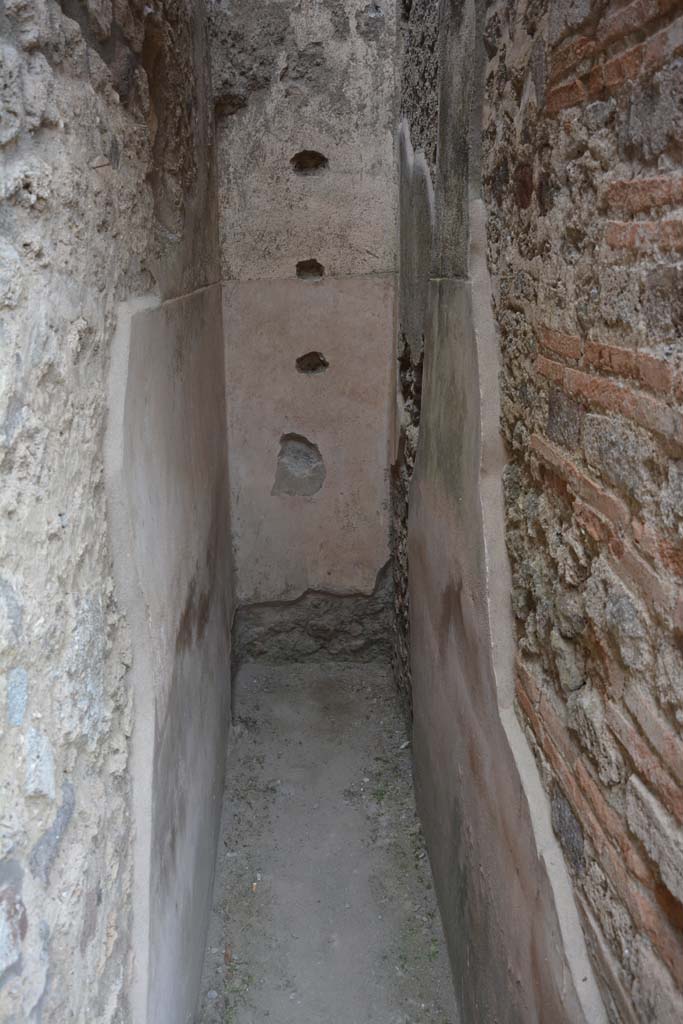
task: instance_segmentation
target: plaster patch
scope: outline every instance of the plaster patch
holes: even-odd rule
[[[10,726],[21,726],[23,722],[28,698],[28,677],[26,671],[20,667],[14,667],[7,675],[7,721]]]
[[[71,819],[75,805],[75,790],[70,782],[64,781],[62,787],[62,802],[58,810],[53,823],[33,847],[29,860],[32,873],[47,886],[50,870],[59,850],[62,839]]]
[[[46,735],[38,729],[32,727],[28,731],[25,741],[26,753],[26,764],[25,791],[28,796],[48,797],[50,800],[55,798],[55,776],[54,757],[51,745]]]
[[[15,308],[23,295],[23,276],[19,257],[14,247],[7,242],[0,239],[0,307]]]
[[[0,892],[0,977],[19,960],[21,953],[22,930],[25,934],[26,926],[26,918],[23,904],[16,893],[11,888],[2,888]]]
[[[301,435],[292,433],[281,436],[275,481],[272,491],[272,495],[283,494],[295,496],[312,496],[322,488],[326,475],[326,468],[318,446]]]

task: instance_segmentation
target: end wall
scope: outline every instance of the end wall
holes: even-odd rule
[[[201,974],[222,800],[224,758],[230,711],[230,578],[220,286],[215,285],[176,300],[122,309],[112,355],[107,470],[112,521],[115,578],[131,628],[133,659],[130,674],[136,710],[132,763],[135,818],[134,909],[135,937],[134,1020],[184,1024],[194,1012]]]
[[[369,4],[351,0],[272,0],[264,4],[215,2],[213,6],[213,62],[217,103],[228,414],[230,434],[231,495],[237,594],[240,604],[293,600],[309,590],[370,594],[388,555],[388,450],[394,304],[395,235],[394,150],[396,23],[393,3]],[[291,160],[303,150],[318,151],[327,163],[317,170],[299,174]],[[295,361],[310,352],[320,352],[328,365],[317,373],[300,373]],[[314,260],[322,267],[320,279],[297,277],[297,263]]]

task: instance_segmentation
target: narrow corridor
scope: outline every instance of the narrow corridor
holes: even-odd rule
[[[268,667],[251,664],[242,669],[237,679],[235,736],[230,750],[215,889],[198,1020],[202,1024],[323,1024],[456,1024],[452,987],[427,857],[415,811],[411,773],[411,753],[388,670],[373,666],[308,666]]]
[[[683,1024],[683,0],[0,0],[0,1024]]]

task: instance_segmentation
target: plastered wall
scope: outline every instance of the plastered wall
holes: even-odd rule
[[[230,434],[231,499],[237,594],[241,605],[296,598],[309,589],[370,594],[388,557],[388,459],[395,265],[395,175],[394,152],[396,29],[394,3],[370,4],[349,0],[295,3],[275,0],[259,5],[216,0],[212,5],[212,47],[218,131],[218,162],[228,410]],[[295,361],[310,352],[320,352],[327,365],[314,373],[301,372]],[[314,151],[325,164],[301,174],[294,159],[301,151]],[[296,265],[311,261],[319,265],[300,277]]]
[[[112,414],[107,440],[107,469],[112,521],[115,576],[131,626],[133,657],[130,673],[136,716],[131,765],[136,829],[134,865],[134,1020],[183,1022],[192,1018],[200,982],[223,788],[223,768],[230,713],[229,638],[232,598],[230,586],[225,423],[220,286],[215,285],[163,304],[142,302],[122,310],[112,356],[110,391]]]
[[[424,349],[419,438],[409,494],[408,547],[413,734],[416,791],[448,942],[456,992],[463,1019],[477,1021],[600,1021],[606,1019],[589,962],[560,847],[552,833],[549,809],[534,762],[513,712],[513,631],[509,600],[510,575],[503,539],[502,445],[498,425],[498,357],[485,252],[483,203],[475,202],[470,209],[469,278],[422,276],[427,286],[416,290],[413,269],[431,244],[436,213],[425,159],[415,157],[404,121],[401,144],[402,210],[423,212],[417,223],[410,214],[401,219],[401,251],[406,257],[401,278]]]

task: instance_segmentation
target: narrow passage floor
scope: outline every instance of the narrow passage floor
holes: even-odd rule
[[[411,756],[393,685],[386,671],[375,667],[304,666],[244,666],[236,681],[236,722],[229,759],[214,899],[198,1024],[456,1024],[452,987],[428,861],[415,811],[411,773]]]

